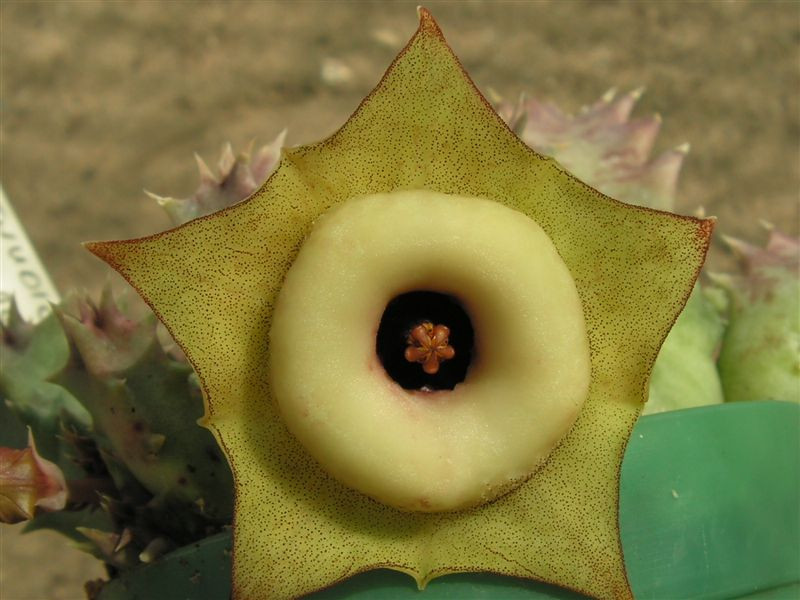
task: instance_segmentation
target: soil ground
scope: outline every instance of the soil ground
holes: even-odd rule
[[[213,162],[225,140],[241,150],[253,137],[265,143],[286,126],[290,146],[317,140],[336,130],[371,88],[416,26],[415,2],[119,2],[81,1],[19,2],[4,0],[0,6],[1,111],[0,179],[60,291],[77,287],[98,288],[109,271],[80,247],[80,241],[141,236],[168,227],[168,220],[142,190],[181,197],[189,194],[196,185],[194,150]],[[657,152],[688,141],[692,146],[679,186],[678,212],[690,213],[700,204],[719,218],[718,231],[756,241],[765,239],[757,219],[769,220],[795,236],[799,231],[800,133],[800,4],[789,2],[486,2],[426,2],[480,89],[492,88],[511,99],[523,91],[575,111],[613,86],[622,91],[647,86],[636,114],[660,113],[665,118]],[[0,528],[0,597],[6,600],[82,598],[82,581],[102,574],[93,561],[83,561],[58,538],[42,532],[21,538],[17,528]],[[713,268],[728,269],[733,260],[717,245],[710,259]],[[325,65],[338,75],[322,77]]]

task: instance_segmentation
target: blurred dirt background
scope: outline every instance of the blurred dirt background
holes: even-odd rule
[[[98,288],[109,271],[80,247],[80,241],[143,236],[169,226],[167,218],[142,189],[173,196],[186,196],[196,187],[195,150],[213,164],[225,140],[242,150],[251,139],[266,143],[286,126],[289,146],[314,141],[332,133],[357,106],[416,27],[415,2],[122,2],[80,1],[20,2],[5,0],[0,5],[0,180],[60,290],[78,287]],[[613,86],[622,91],[647,86],[636,114],[660,113],[665,120],[657,152],[688,141],[692,146],[679,186],[679,212],[690,213],[700,204],[719,218],[718,231],[756,241],[765,239],[757,219],[767,219],[795,236],[800,228],[800,4],[793,2],[431,2],[426,3],[479,88],[515,98],[522,90],[575,111]],[[15,600],[83,598],[82,581],[103,575],[101,568],[46,532],[20,537],[18,526],[0,528],[0,599]],[[727,269],[733,261],[718,244],[711,255],[712,268]]]

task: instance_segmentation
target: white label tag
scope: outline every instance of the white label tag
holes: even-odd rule
[[[1,186],[0,189],[0,319],[6,323],[12,296],[16,299],[17,306],[22,316],[27,320],[38,321],[45,317],[50,311],[50,302],[55,303],[59,302],[59,296],[35,251],[31,242],[13,210]]]

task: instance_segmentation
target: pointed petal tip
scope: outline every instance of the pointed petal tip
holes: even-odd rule
[[[117,242],[111,241],[89,241],[87,242],[82,242],[82,246],[97,257],[107,263],[113,265],[113,249]]]
[[[106,241],[87,241],[80,243],[83,247],[100,258],[102,258],[107,254],[108,250],[108,246],[114,242]]]
[[[426,8],[418,4],[417,8],[417,12],[419,20],[419,31],[427,30],[440,36],[441,36],[441,31],[436,21],[430,11]]]
[[[638,101],[646,91],[646,86],[642,85],[629,92],[630,97],[635,101]]]
[[[693,216],[682,217],[693,220],[696,224],[697,228],[695,232],[696,237],[701,241],[701,246],[705,248],[704,252],[708,253],[713,233],[717,223],[717,216],[707,216],[691,215]]]
[[[81,242],[81,245],[90,252],[96,255],[96,256],[100,256],[99,252],[101,251],[99,247],[103,244],[103,242],[95,241],[87,241],[85,242]]]
[[[674,151],[683,155],[688,155],[691,149],[691,144],[688,142],[684,142],[674,148]]]

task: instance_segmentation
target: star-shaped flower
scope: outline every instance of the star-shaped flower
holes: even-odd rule
[[[455,349],[448,344],[450,331],[447,326],[439,324],[434,326],[431,322],[426,321],[412,329],[408,337],[408,346],[405,352],[405,359],[410,362],[417,362],[423,364],[423,370],[429,374],[436,374],[439,370],[440,362],[451,359],[455,356]]]
[[[533,152],[507,128],[472,84],[429,13],[421,8],[419,29],[377,86],[338,133],[319,143],[286,150],[276,171],[250,200],[165,233],[137,240],[89,244],[89,249],[109,263],[136,287],[177,339],[202,381],[206,402],[205,426],[212,430],[230,461],[235,477],[236,498],[233,559],[235,599],[300,596],[369,569],[384,567],[408,573],[422,586],[435,577],[455,572],[487,571],[556,583],[599,598],[631,597],[620,546],[618,515],[619,472],[626,443],[646,397],[649,374],[660,345],[686,301],[706,253],[712,222],[625,205],[606,197],[566,173],[558,164]],[[575,282],[588,330],[592,374],[588,397],[572,429],[540,468],[521,486],[495,501],[473,509],[439,513],[405,513],[364,496],[328,475],[286,428],[275,403],[266,369],[270,361],[269,335],[274,304],[284,279],[315,220],[330,208],[358,196],[417,188],[493,200],[528,216],[546,232]]]

